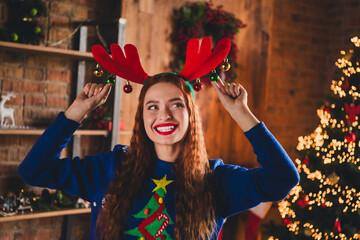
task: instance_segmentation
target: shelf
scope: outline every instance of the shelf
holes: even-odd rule
[[[38,53],[56,56],[68,57],[78,59],[89,60],[93,60],[93,56],[92,56],[91,52],[82,52],[74,50],[69,50],[57,48],[50,47],[38,46],[28,44],[24,44],[8,42],[0,41],[0,49],[8,50],[26,53]]]
[[[75,215],[80,214],[91,213],[91,208],[82,208],[80,209],[71,209],[55,211],[45,212],[34,213],[24,214],[19,214],[14,216],[4,217],[0,217],[0,222],[5,222],[22,220],[33,219],[42,218],[59,216],[70,215]]]
[[[42,133],[46,130],[44,129],[1,129],[0,127],[0,135],[42,135]],[[109,132],[108,130],[92,130],[80,129],[75,132],[74,135],[78,135],[95,136],[106,136],[110,133]]]

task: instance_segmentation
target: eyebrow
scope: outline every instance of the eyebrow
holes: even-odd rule
[[[180,101],[185,101],[183,99],[179,98],[173,98],[169,100],[169,102]],[[151,100],[149,101],[144,105],[147,105],[151,103],[159,103],[159,101],[155,100]]]

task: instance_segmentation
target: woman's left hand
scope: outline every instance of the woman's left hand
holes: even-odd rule
[[[220,100],[227,111],[232,115],[234,115],[231,113],[248,108],[247,102],[248,96],[247,92],[244,87],[240,84],[232,83],[224,83],[221,79],[217,82],[211,81],[212,84],[219,97]]]
[[[247,104],[248,94],[244,87],[240,84],[233,83],[229,84],[230,83],[224,83],[221,79],[217,82],[211,82],[221,102],[225,108],[242,129],[244,131],[250,130],[254,126],[260,122],[253,114],[250,110]]]

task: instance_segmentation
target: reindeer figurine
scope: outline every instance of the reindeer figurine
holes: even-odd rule
[[[0,122],[1,127],[4,127],[5,125],[5,118],[9,118],[11,120],[12,124],[11,126],[13,127],[15,126],[14,113],[14,109],[12,108],[5,108],[5,106],[4,106],[6,101],[10,100],[11,97],[15,97],[16,96],[12,93],[10,93],[6,95],[2,95],[1,98],[2,99],[0,103],[0,107],[1,123]]]

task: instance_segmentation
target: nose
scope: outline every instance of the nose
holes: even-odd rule
[[[160,110],[159,115],[160,120],[167,120],[172,118],[171,113],[171,112],[168,108],[164,108]]]

